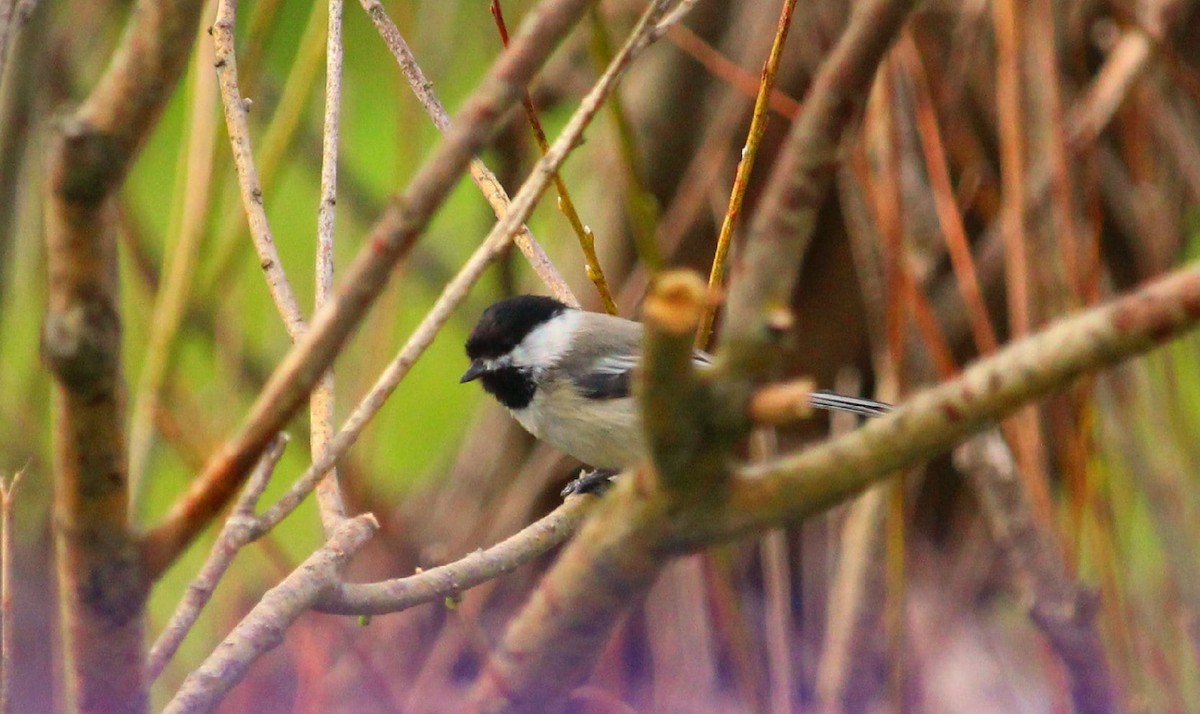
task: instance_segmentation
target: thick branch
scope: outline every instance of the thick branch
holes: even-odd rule
[[[148,706],[142,663],[144,652],[142,621],[147,582],[127,515],[128,491],[125,443],[125,393],[121,368],[121,328],[117,274],[115,194],[180,77],[193,40],[202,3],[195,0],[141,0],[134,9],[119,48],[95,89],[72,116],[64,120],[50,143],[45,221],[49,294],[42,346],[44,359],[55,380],[55,517],[64,630],[71,668],[69,686],[79,712],[144,712]]]
[[[672,556],[704,545],[793,522],[840,502],[887,475],[944,451],[958,440],[1029,401],[1065,387],[1076,376],[1108,366],[1145,351],[1195,326],[1200,319],[1200,266],[1178,272],[1114,302],[1064,320],[972,366],[957,379],[919,393],[910,402],[854,432],[799,453],[743,468],[731,484],[728,498],[716,501],[672,501],[637,473],[617,484],[550,572],[523,612],[514,620],[501,645],[478,680],[471,695],[474,707],[488,711],[543,711],[556,705],[585,675],[624,606],[649,587],[661,566]]]
[[[1110,366],[1148,350],[1195,327],[1200,318],[1200,266],[1170,274],[1129,295],[1055,323],[1039,333],[1015,343],[967,368],[958,378],[919,393],[891,413],[871,421],[854,432],[804,451],[743,469],[717,523],[711,515],[689,535],[686,528],[679,529],[684,541],[710,542],[712,536],[727,537],[796,520],[838,503],[891,473],[944,452],[968,434],[973,433],[1028,402],[1065,388],[1074,377]]]
[[[649,496],[638,492],[642,473],[632,473],[621,479],[601,502],[537,588],[519,615],[509,625],[501,642],[472,688],[469,711],[541,714],[560,711],[564,698],[587,677],[623,610],[649,589],[668,558],[655,548],[663,542],[669,502],[660,490]]]

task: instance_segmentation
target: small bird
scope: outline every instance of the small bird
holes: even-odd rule
[[[554,298],[524,294],[502,300],[485,309],[465,345],[470,364],[459,383],[477,380],[530,434],[597,470],[568,485],[564,495],[593,489],[606,482],[615,471],[636,463],[645,452],[638,404],[632,394],[633,374],[642,353],[644,327],[640,323],[610,315],[571,308]],[[875,417],[891,409],[885,403],[822,391],[813,392],[810,399],[812,407]],[[712,358],[697,349],[693,357],[698,366],[710,366]]]

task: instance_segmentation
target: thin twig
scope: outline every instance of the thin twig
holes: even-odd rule
[[[315,278],[316,282],[314,312],[321,309],[332,293],[334,268],[334,233],[336,217],[339,118],[343,64],[343,43],[342,38],[343,0],[329,0],[327,44],[326,83],[320,195],[318,218]],[[326,449],[334,428],[335,394],[334,372],[331,367],[325,373],[310,397],[311,453],[314,460]],[[337,468],[331,466],[317,486],[316,493],[320,514],[327,538],[346,515],[346,508],[338,481]]]
[[[914,87],[916,125],[920,135],[934,206],[955,277],[967,312],[977,348],[982,355],[994,352],[999,343],[987,311],[962,217],[954,198],[954,193],[927,75],[911,33],[906,33],[897,44],[896,57],[911,79]]]
[[[205,662],[187,677],[180,689],[164,709],[164,714],[197,714],[214,710],[231,688],[243,679],[250,666],[257,658],[280,644],[288,627],[307,611],[325,593],[336,584],[343,567],[377,530],[378,524],[372,515],[365,514],[341,521],[326,545],[318,550],[278,585],[267,592],[251,611],[222,642]]]
[[[385,286],[393,266],[406,256],[438,207],[447,198],[462,171],[508,108],[519,99],[519,91],[586,8],[586,0],[548,0],[493,68],[467,103],[440,147],[413,180],[407,193],[393,201],[376,223],[334,297],[315,315],[312,326],[278,365],[236,433],[210,459],[189,490],[170,510],[162,522],[144,535],[141,544],[149,578],[159,576],[232,497],[271,438],[298,411],[322,373],[327,369]],[[544,185],[541,170],[561,163],[570,147],[560,140],[558,156],[540,163],[525,197],[514,202],[514,212],[493,230],[494,235],[507,236],[527,215]],[[577,139],[593,108],[568,134],[570,139]],[[503,242],[504,238],[485,240],[487,246]],[[334,456],[333,445],[324,454]]]
[[[212,28],[215,62],[228,133],[230,140],[244,206],[254,244],[273,300],[293,341],[306,329],[305,321],[278,254],[265,211],[263,192],[255,164],[247,118],[252,104],[241,97],[238,86],[234,31],[236,27],[237,0],[218,0],[216,18]]]
[[[619,94],[614,94],[607,105],[617,133],[617,145],[627,184],[624,194],[628,219],[635,252],[643,264],[652,272],[662,269],[664,260],[655,240],[655,231],[661,215],[657,200],[646,183],[642,169],[634,130],[628,118]],[[590,11],[591,47],[597,66],[611,65],[614,55],[612,44],[598,4],[593,4]],[[653,28],[644,37],[647,43],[652,42],[662,33]]]
[[[262,535],[254,510],[288,444],[286,436],[282,435],[268,447],[247,482],[215,540],[207,559],[189,585],[179,604],[150,649],[146,668],[149,682],[157,679],[176,652],[240,549]]]
[[[1024,43],[1023,4],[1015,0],[998,0],[992,4],[997,56],[996,96],[1002,188],[1000,224],[1004,247],[1005,284],[1010,332],[1016,337],[1028,335],[1032,325],[1032,314],[1029,241],[1025,226],[1027,203],[1025,194],[1027,178],[1023,113],[1022,49]],[[1031,407],[1017,413],[1010,421],[1008,430],[1034,505],[1034,511],[1043,523],[1051,523],[1054,505],[1050,496],[1037,411]]]
[[[760,143],[767,127],[769,99],[773,90],[782,53],[797,0],[784,0],[781,10],[773,43],[763,68],[750,126],[737,168],[728,207],[721,226],[711,267],[708,285],[711,294],[718,294],[724,283],[728,253],[731,245],[734,225],[740,216],[743,202]],[[707,348],[712,331],[716,310],[715,302],[706,310],[696,337],[696,345],[702,349]]]
[[[12,714],[13,623],[11,591],[12,587],[13,557],[12,527],[14,498],[18,487],[24,473],[24,469],[16,472],[8,482],[0,476],[0,714]]]
[[[595,502],[593,497],[572,497],[552,512],[508,538],[485,549],[478,550],[454,562],[419,572],[412,576],[368,584],[353,584],[341,583],[327,594],[316,606],[317,610],[329,613],[351,615],[378,615],[398,612],[445,597],[454,597],[475,586],[509,572],[541,555],[563,542],[574,533]]]
[[[433,90],[433,86],[419,66],[413,53],[379,0],[359,0],[396,60],[418,99],[440,132],[447,132],[450,127],[450,117]],[[523,223],[512,240],[527,258],[535,273],[559,300],[573,307],[580,305],[567,283],[528,228]],[[479,158],[472,158],[468,168],[472,178],[492,207],[498,220],[508,213],[511,202],[507,192],[491,170]],[[524,98],[529,95],[522,90]]]
[[[689,55],[712,75],[740,94],[749,97],[756,97],[760,86],[752,73],[742,69],[736,62],[731,60],[693,31],[683,25],[671,26],[666,36],[681,50]],[[770,109],[786,119],[793,119],[799,112],[801,103],[776,88],[771,91],[768,105]]]
[[[255,153],[256,168],[263,195],[272,195],[297,134],[301,130],[312,95],[318,85],[318,74],[322,68],[327,36],[327,4],[313,2],[311,8],[273,113],[261,134],[261,141]],[[219,223],[213,241],[211,265],[202,293],[210,297],[219,296],[240,265],[244,246],[243,236],[247,223],[244,210],[238,210],[239,194],[225,184],[219,211],[224,217]],[[242,90],[251,95],[255,94],[254,79],[261,73],[256,71],[261,61],[261,48],[270,44],[266,38],[273,11],[260,10],[273,4],[254,3],[248,31],[243,37],[246,59],[238,62],[246,87]]]
[[[555,187],[559,197],[558,207],[567,219],[578,238],[584,256],[587,275],[595,286],[605,310],[610,314],[617,314],[617,309],[595,250],[595,238],[591,229],[583,224],[560,173],[555,173],[554,179]],[[540,151],[544,155],[548,149],[549,143],[540,121],[528,90],[526,90],[521,101]],[[504,46],[508,46],[509,39],[507,27],[503,15],[500,0],[491,0],[490,7]]]

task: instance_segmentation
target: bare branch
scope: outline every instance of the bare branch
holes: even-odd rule
[[[575,532],[595,502],[594,498],[587,496],[573,496],[552,512],[508,538],[486,549],[478,550],[452,563],[422,571],[412,576],[368,584],[340,584],[315,606],[317,610],[328,613],[351,615],[378,615],[398,612],[442,598],[455,596],[475,586],[507,573],[541,555],[563,542]]]
[[[45,213],[46,256],[49,290],[47,312],[42,334],[42,356],[54,379],[55,519],[65,649],[70,652],[69,696],[80,712],[135,713],[148,709],[144,674],[143,610],[148,582],[128,515],[128,477],[125,438],[125,393],[121,364],[121,329],[114,197],[178,81],[193,43],[202,2],[195,0],[140,0],[134,7],[121,42],[99,82],[81,106],[60,124],[49,143]]]
[[[730,497],[722,507],[724,513],[715,529],[725,537],[808,516],[844,499],[895,471],[943,452],[959,440],[1027,402],[1065,388],[1076,376],[1108,367],[1193,329],[1200,320],[1200,267],[1177,271],[1131,294],[1058,322],[965,369],[958,378],[918,393],[892,413],[873,420],[852,433],[792,455],[744,468],[732,485]],[[696,530],[713,532],[712,522]]]
[[[343,16],[343,0],[329,0],[324,127],[322,141],[322,160],[315,275],[316,281],[314,312],[321,309],[333,291],[334,257],[334,233],[336,213],[339,118],[343,64],[342,22]],[[310,398],[311,451],[314,461],[326,449],[334,429],[335,383],[333,369],[328,369]],[[326,535],[330,535],[335,525],[346,517],[346,508],[339,484],[337,470],[331,467],[317,486],[317,500]]]
[[[214,455],[186,495],[171,510],[162,522],[143,538],[143,554],[150,577],[158,577],[230,499],[270,439],[297,410],[384,287],[392,268],[410,249],[438,206],[446,199],[460,172],[520,94],[520,89],[585,9],[585,0],[549,0],[525,26],[471,98],[441,146],[420,171],[403,197],[393,202],[377,222],[339,290],[314,319],[312,328],[299,340],[273,374],[236,434]],[[503,221],[492,234],[506,235],[513,229]],[[531,191],[524,210],[528,211],[536,191]],[[492,238],[484,244],[496,245],[504,239]],[[565,146],[556,160],[560,163],[566,152]],[[332,444],[325,454],[333,454]]]
[[[1043,632],[1064,664],[1070,681],[1074,709],[1081,714],[1110,714],[1116,710],[1118,700],[1105,650],[1095,624],[1097,604],[1094,596],[1076,585],[1053,534],[1045,530],[1035,518],[1012,454],[1001,436],[990,430],[955,449],[954,462],[969,477],[986,515],[990,531],[1004,553],[1016,577],[1016,585],[1030,612],[1031,618]]]
[[[268,484],[271,476],[286,447],[287,439],[281,435],[268,448],[243,489],[215,541],[206,561],[188,587],[181,601],[150,649],[147,666],[147,678],[153,682],[162,672],[196,621],[239,550],[263,534],[254,512],[257,503]]]
[[[254,244],[273,300],[293,341],[306,329],[304,318],[279,256],[266,214],[262,188],[255,165],[247,117],[251,107],[250,101],[242,98],[238,86],[235,39],[237,0],[219,0],[212,30],[216,68],[226,122],[244,206]]]
[[[908,0],[875,0],[855,5],[848,28],[818,72],[774,168],[747,233],[744,251],[737,257],[721,337],[721,351],[733,360],[734,368],[760,377],[775,359],[770,347],[776,344],[780,334],[770,326],[768,312],[786,304],[813,234],[818,210],[825,197],[837,162],[837,146],[867,94],[876,68],[915,2]]]
[[[434,92],[432,82],[425,76],[409,46],[378,0],[360,0],[396,60],[418,99],[440,131],[449,131],[450,117]],[[564,279],[528,228],[522,224],[512,239],[528,260],[534,271],[558,300],[577,308],[579,303]],[[492,207],[498,220],[509,212],[510,200],[506,191],[494,174],[479,158],[473,158],[468,167],[472,178]]]
[[[737,167],[729,203],[720,230],[709,276],[709,291],[715,294],[724,287],[727,257],[732,241],[734,224],[740,218],[743,201],[762,137],[765,133],[769,116],[767,111],[769,100],[775,84],[775,79],[797,0],[784,0],[773,43],[763,67],[750,125]],[[717,304],[713,304],[705,313],[698,331],[696,344],[700,349],[705,349],[711,336]]]
[[[325,546],[318,550],[277,586],[271,589],[223,641],[206,661],[187,677],[180,689],[164,709],[164,714],[195,714],[214,710],[230,689],[243,679],[250,666],[257,658],[280,644],[288,627],[312,607],[314,603],[336,583],[343,567],[377,530],[378,524],[370,513],[341,521]]]

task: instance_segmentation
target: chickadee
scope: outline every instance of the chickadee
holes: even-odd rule
[[[639,323],[607,314],[582,311],[545,296],[523,295],[502,300],[485,309],[465,345],[471,363],[459,383],[478,380],[533,436],[599,470],[572,483],[564,493],[581,492],[605,482],[613,472],[636,463],[645,452],[638,405],[632,395],[633,375],[643,348],[643,326]],[[889,404],[820,391],[811,394],[810,403],[816,408],[876,416],[889,411]],[[693,358],[698,365],[711,365],[711,358],[697,350]]]

